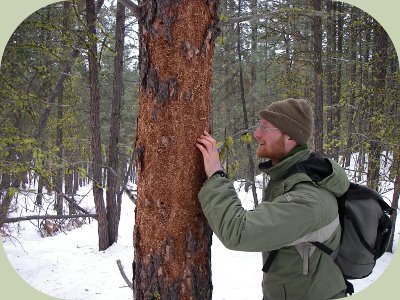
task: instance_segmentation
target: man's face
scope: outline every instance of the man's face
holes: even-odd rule
[[[261,158],[267,158],[271,159],[273,164],[279,162],[286,154],[286,145],[285,141],[287,137],[281,130],[265,119],[261,119],[259,125],[255,131],[253,135],[258,143],[258,147],[256,151],[257,156]]]

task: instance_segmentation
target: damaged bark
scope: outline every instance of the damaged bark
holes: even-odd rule
[[[138,173],[138,192],[134,236],[135,258],[133,266],[134,299],[212,299],[211,268],[211,239],[212,233],[202,212],[197,196],[205,177],[201,156],[195,146],[197,137],[205,130],[210,130],[210,91],[212,70],[211,65],[215,40],[218,35],[218,1],[168,0],[143,1],[140,12],[140,78],[138,130],[135,153],[135,157]]]

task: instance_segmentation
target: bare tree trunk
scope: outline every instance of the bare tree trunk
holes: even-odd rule
[[[17,193],[21,183],[21,177],[17,174],[2,174],[0,186],[0,228],[4,225],[4,221],[7,217],[9,208],[15,193]],[[16,151],[13,149],[11,149],[8,154],[6,161],[21,161],[21,157],[17,155]],[[16,114],[15,124],[15,128],[19,128],[20,124],[20,117]]]
[[[240,39],[241,35],[240,22],[237,25],[237,51],[239,63],[239,71],[240,91],[244,122],[244,127],[245,129],[249,128],[248,114],[247,111],[245,94],[243,72],[243,65],[242,56],[241,41]],[[256,191],[254,175],[254,163],[252,150],[250,144],[246,144],[249,165],[247,174],[247,178],[245,188],[246,192],[248,191],[248,187],[251,185],[255,208],[258,204],[257,194]],[[239,17],[241,10],[241,0],[238,1],[239,8]]]
[[[368,185],[374,189],[378,189],[380,177],[379,171],[380,169],[380,160],[382,148],[381,142],[381,138],[379,133],[381,129],[381,119],[384,118],[384,108],[382,104],[385,96],[386,71],[387,61],[388,39],[387,32],[375,21],[374,32],[374,45],[372,63],[372,80],[373,92],[370,101],[370,128],[369,132],[371,133],[370,144],[368,155]]]
[[[43,184],[43,180],[41,176],[39,176],[38,179],[38,189],[35,202],[36,205],[42,205],[43,201],[42,202],[43,196],[43,189],[44,185]]]
[[[105,250],[110,246],[109,241],[107,216],[103,196],[103,190],[101,185],[102,181],[102,166],[101,147],[100,124],[100,99],[99,86],[97,54],[96,29],[96,13],[94,0],[86,0],[86,16],[88,28],[88,49],[89,71],[90,95],[90,110],[91,132],[92,165],[93,176],[93,193],[96,211],[98,219],[99,250]]]
[[[119,170],[119,142],[121,121],[121,110],[123,91],[123,61],[124,45],[125,23],[125,6],[118,2],[117,5],[116,21],[115,38],[115,47],[116,55],[114,59],[114,75],[113,88],[112,111],[110,127],[110,135],[108,157],[108,166],[117,173]],[[110,245],[117,241],[118,237],[119,214],[117,205],[118,197],[121,187],[121,183],[115,173],[108,170],[107,175],[107,191],[106,196],[109,239]]]
[[[138,193],[134,234],[135,259],[134,264],[134,300],[147,299],[212,299],[211,270],[211,255],[210,251],[212,233],[201,210],[197,196],[205,177],[202,164],[202,158],[195,145],[197,137],[205,130],[210,128],[210,109],[211,61],[214,50],[214,42],[219,32],[216,26],[218,19],[218,2],[189,0],[177,2],[173,1],[149,0],[143,2],[140,35],[140,81],[138,127],[135,151],[138,176]]]
[[[314,59],[314,75],[315,97],[315,110],[314,133],[314,137],[315,151],[318,153],[323,154],[323,98],[322,75],[322,31],[321,16],[313,16],[313,23],[312,27],[313,37]],[[321,10],[321,0],[312,0],[313,8],[316,12]]]
[[[0,208],[0,228],[2,227],[7,217],[9,208],[14,195],[16,193],[16,189],[18,189],[21,181],[18,179],[14,179],[14,181],[13,182],[9,181],[4,184],[5,189],[2,188],[0,194],[0,201],[1,199]],[[3,187],[3,183],[2,181],[2,185]]]
[[[337,12],[337,44],[336,55],[338,59],[336,62],[336,71],[334,101],[333,105],[334,109],[333,123],[334,129],[332,138],[334,142],[333,147],[332,157],[336,160],[338,159],[340,148],[337,144],[340,142],[341,122],[341,113],[340,100],[341,96],[342,74],[342,66],[343,46],[343,18],[342,14],[343,10],[343,6],[341,2],[335,2],[335,9]]]
[[[258,19],[251,21],[251,63],[250,67],[251,83],[250,108],[249,113],[250,111],[250,122],[251,126],[255,126],[256,122],[257,122],[256,117],[256,98],[254,94],[256,93],[257,73],[257,45],[258,47],[257,39],[257,35]],[[253,15],[257,15],[258,10],[257,5],[258,0],[251,0],[250,8]]]
[[[400,152],[398,149],[394,154],[393,164],[391,172],[395,173],[394,184],[394,188],[393,197],[392,199],[391,206],[394,210],[394,212],[391,216],[392,223],[395,225],[397,220],[398,203],[400,195],[400,171],[399,173],[400,167]],[[395,231],[394,229],[388,246],[388,251],[392,253],[393,253],[394,237]]]
[[[333,5],[332,0],[326,1],[328,17],[327,18],[327,59],[326,66],[327,86],[326,97],[327,113],[326,124],[327,142],[330,146],[328,149],[328,156],[332,157],[333,150],[333,146],[332,142],[333,132],[335,129],[333,125],[334,114],[333,93],[333,57],[335,41],[335,35],[333,19]]]
[[[67,196],[68,197],[72,198],[73,201],[75,201],[74,196],[75,192],[74,192],[73,173],[73,168],[71,167],[69,167],[66,171],[64,178],[65,186],[65,193]],[[68,209],[69,207],[69,214],[74,214],[76,213],[76,209],[75,206],[70,203],[69,203]]]
[[[370,77],[369,73],[370,67],[371,47],[372,41],[372,28],[371,17],[367,14],[363,12],[363,24],[365,24],[365,34],[360,35],[359,40],[360,47],[364,42],[365,46],[363,50],[362,47],[359,51],[362,58],[362,63],[360,67],[361,69],[359,78],[360,78],[359,86],[366,86],[370,85]],[[366,157],[368,142],[365,135],[364,137],[358,136],[358,142],[361,146],[359,151],[358,162],[358,175],[357,180],[359,183],[362,179],[362,175],[366,173],[365,167],[366,163]],[[369,110],[368,103],[368,98],[367,101],[360,101],[357,107],[357,111],[360,116],[357,120],[357,127],[359,132],[364,133],[369,133],[368,123],[362,120],[368,119]]]
[[[63,94],[64,90],[63,86],[62,86],[58,95],[57,116],[56,140],[56,145],[58,149],[57,154],[58,163],[55,181],[56,186],[58,191],[62,192],[63,188],[63,170],[62,166],[63,154],[63,134],[61,126],[63,114]],[[63,196],[56,192],[56,198],[55,209],[58,215],[63,215]],[[68,2],[63,2],[66,3]]]
[[[351,154],[353,153],[354,137],[353,133],[356,128],[352,125],[355,124],[355,112],[356,94],[355,94],[357,78],[357,41],[358,27],[355,26],[356,22],[359,18],[357,13],[357,9],[353,6],[351,9],[350,17],[352,21],[352,24],[350,30],[350,61],[351,59],[350,68],[350,102],[347,111],[348,111],[347,130],[346,139],[347,139],[345,155],[345,164],[347,168],[350,164],[351,160]]]

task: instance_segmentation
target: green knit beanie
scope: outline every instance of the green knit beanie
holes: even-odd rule
[[[259,112],[260,117],[270,122],[293,139],[300,145],[307,144],[313,129],[313,115],[311,105],[307,100],[301,99],[295,99],[289,98],[289,99],[278,101],[271,104],[265,109]]]

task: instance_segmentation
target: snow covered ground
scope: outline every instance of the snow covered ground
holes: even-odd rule
[[[92,300],[132,299],[132,292],[126,285],[117,267],[116,260],[120,259],[129,278],[132,276],[131,264],[133,259],[132,236],[134,221],[134,205],[128,198],[124,196],[119,231],[119,242],[105,251],[98,251],[97,223],[93,221],[73,230],[43,238],[38,231],[34,223],[27,221],[11,224],[9,228],[13,237],[2,237],[3,246],[9,260],[20,276],[33,287],[48,295],[63,299],[73,299]],[[262,268],[261,254],[231,251],[226,249],[214,235],[212,248],[213,300],[253,300],[262,298],[261,288]],[[365,279],[354,281],[356,291],[360,291],[376,280],[385,269],[394,255],[386,253],[378,262],[372,275]],[[93,211],[93,202],[89,185],[78,192],[83,195],[88,194],[80,205]],[[251,193],[246,194],[236,183],[244,208],[252,209],[252,202]],[[27,208],[31,207],[32,199],[28,196],[19,195],[19,203],[26,203]],[[24,214],[29,215],[34,213],[25,210]],[[396,234],[396,241],[399,234],[398,228]]]

